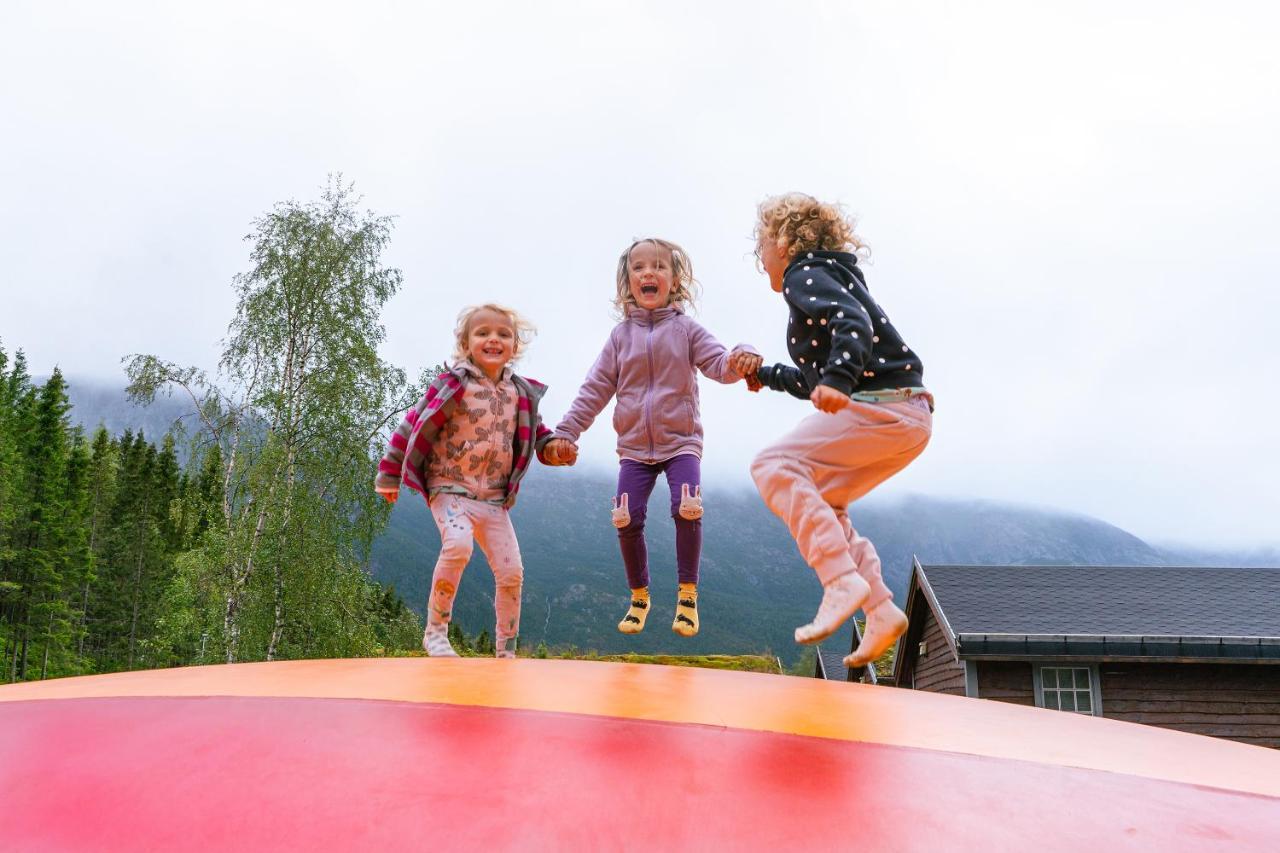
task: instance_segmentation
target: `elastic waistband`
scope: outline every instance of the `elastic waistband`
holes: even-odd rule
[[[920,387],[884,389],[874,391],[854,392],[850,394],[851,399],[859,402],[878,404],[919,400],[926,403],[930,412],[934,411],[934,397],[927,389]]]

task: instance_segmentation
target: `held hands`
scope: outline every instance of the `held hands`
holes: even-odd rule
[[[817,385],[809,397],[816,408],[820,411],[833,414],[851,405],[852,401],[849,396],[829,386],[823,385]]]
[[[544,455],[550,465],[555,466],[572,466],[577,460],[578,449],[575,444],[567,439],[557,438],[547,442],[544,451]]]
[[[745,350],[736,350],[729,354],[728,363],[731,368],[746,380],[748,390],[754,392],[759,391],[762,386],[758,379],[757,374],[763,363],[763,357]]]

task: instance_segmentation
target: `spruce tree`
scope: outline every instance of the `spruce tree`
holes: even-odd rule
[[[55,630],[66,618],[66,602],[62,595],[66,540],[70,538],[63,485],[68,457],[69,406],[65,383],[58,369],[40,389],[26,391],[18,421],[22,424],[18,443],[22,462],[24,506],[20,507],[14,525],[14,548],[7,579],[18,586],[11,594],[8,676],[10,681],[27,679],[31,651],[38,642],[50,643]]]
[[[105,427],[100,426],[94,433],[88,466],[87,505],[84,520],[89,563],[88,570],[82,579],[79,599],[80,629],[78,633],[77,654],[83,658],[87,646],[92,649],[101,647],[95,636],[96,621],[92,615],[96,602],[91,599],[91,592],[97,579],[97,568],[102,562],[106,549],[109,513],[114,502],[118,461],[118,445],[110,437]]]

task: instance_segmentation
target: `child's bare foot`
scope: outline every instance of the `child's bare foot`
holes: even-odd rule
[[[818,643],[832,634],[858,610],[870,591],[868,584],[855,572],[850,572],[833,580],[824,586],[823,598],[813,622],[795,629],[795,639],[797,643],[808,644]]]
[[[867,613],[865,631],[861,642],[856,650],[844,658],[845,665],[852,670],[865,666],[878,658],[905,632],[908,622],[906,615],[891,600],[887,599]]]

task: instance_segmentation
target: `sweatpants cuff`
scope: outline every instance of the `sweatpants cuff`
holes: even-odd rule
[[[842,576],[856,571],[856,567],[847,551],[836,555],[816,559],[811,565],[819,580],[824,586]]]
[[[864,613],[868,612],[886,601],[892,600],[893,596],[892,591],[884,584],[883,580],[878,578],[870,583],[870,591],[862,606]]]

